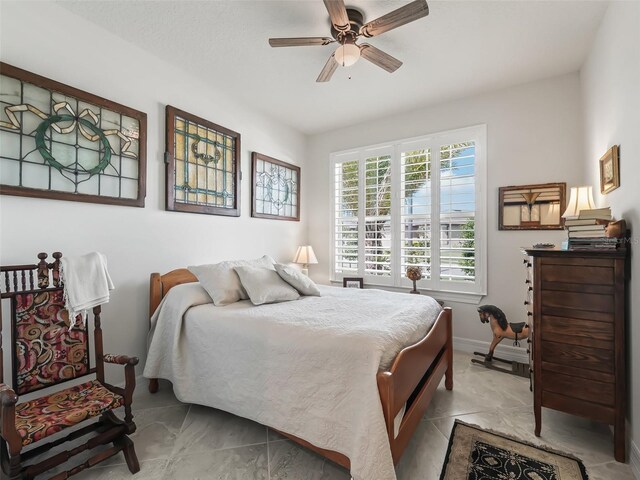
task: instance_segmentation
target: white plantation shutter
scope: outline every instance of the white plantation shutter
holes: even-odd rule
[[[424,278],[430,278],[431,256],[431,228],[432,205],[431,166],[430,149],[423,149],[408,150],[402,149],[401,153],[400,204],[400,276],[405,277],[406,268],[411,265],[418,266],[422,268]]]
[[[475,281],[475,214],[476,210],[475,173],[475,146],[473,142],[444,145],[440,147],[440,223],[440,280],[446,282],[456,281],[471,282]]]
[[[378,156],[370,156],[364,160],[365,176],[365,212],[364,235],[364,276],[391,277],[391,253],[392,245],[391,210],[392,194],[391,190],[392,170],[391,154],[385,154]]]
[[[484,187],[486,172],[486,127],[479,126],[332,155],[334,172],[333,195],[335,210],[333,222],[333,256],[332,279],[338,280],[346,276],[362,276],[369,285],[409,286],[411,282],[406,278],[406,267],[413,265],[422,267],[423,277],[417,287],[435,292],[450,292],[455,295],[467,293],[475,295],[476,302],[485,291],[486,279],[486,227],[486,192]]]
[[[335,164],[334,175],[335,202],[334,237],[334,272],[345,276],[356,275],[359,269],[359,223],[358,219],[359,209],[359,163],[356,159]]]

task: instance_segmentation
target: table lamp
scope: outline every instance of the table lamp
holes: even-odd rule
[[[593,198],[592,186],[582,186],[578,187],[571,187],[570,198],[565,211],[562,215],[563,218],[571,219],[572,218],[578,218],[581,210],[595,209],[595,204]]]
[[[293,262],[298,264],[302,264],[302,273],[308,276],[308,264],[317,264],[318,262],[312,247],[313,246],[307,245],[305,246],[299,246],[295,255]]]

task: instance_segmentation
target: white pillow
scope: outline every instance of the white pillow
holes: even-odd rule
[[[241,283],[237,273],[235,272],[234,267],[239,266],[251,265],[269,269],[275,271],[273,266],[275,262],[270,256],[266,255],[259,259],[251,260],[244,260],[224,261],[216,264],[212,264],[188,267],[189,271],[195,275],[202,286],[212,299],[216,306],[222,306],[234,303],[240,300],[245,300],[249,298]]]
[[[300,296],[297,290],[284,281],[273,268],[268,268],[252,266],[236,266],[235,270],[240,278],[242,284],[246,290],[252,303],[258,305],[295,300]]]
[[[294,268],[281,264],[274,264],[275,268],[279,276],[286,282],[295,288],[301,295],[308,296],[321,296],[319,289],[313,281],[306,275]]]

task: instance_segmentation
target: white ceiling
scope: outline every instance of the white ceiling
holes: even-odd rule
[[[268,37],[330,36],[328,15],[321,0],[185,1],[63,1],[59,4],[163,59],[201,77],[222,91],[307,134],[313,134],[364,121],[373,116],[380,116],[576,71],[582,66],[607,5],[601,1],[429,1],[430,16],[368,40],[373,45],[402,60],[405,64],[392,75],[362,59],[352,67],[338,69],[330,83],[318,84],[315,80],[335,46],[285,48],[273,49],[267,43]],[[347,0],[347,4],[363,11],[367,22],[408,2],[404,1]]]

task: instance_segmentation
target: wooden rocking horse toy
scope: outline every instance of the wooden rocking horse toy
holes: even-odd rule
[[[519,346],[519,341],[528,339],[530,335],[530,327],[526,322],[514,323],[509,323],[503,311],[494,305],[485,305],[478,307],[479,318],[483,324],[489,323],[493,333],[493,340],[490,346],[488,354],[484,354],[480,352],[473,353],[484,358],[483,362],[477,359],[472,359],[473,363],[482,365],[487,368],[528,378],[530,377],[530,370],[529,365],[524,363],[502,359],[494,356],[495,347],[505,338],[514,340],[514,346]],[[491,363],[494,360],[511,365],[511,371],[505,368],[501,368]]]

